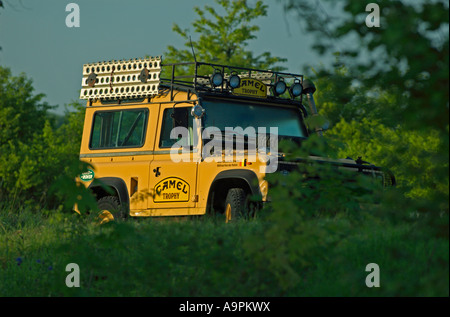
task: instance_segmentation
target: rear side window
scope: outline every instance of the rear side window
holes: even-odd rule
[[[131,110],[109,111],[99,111],[94,114],[94,120],[91,134],[90,149],[120,148],[133,147],[141,147],[144,145],[145,139],[146,126],[148,117],[148,109],[133,109]]]

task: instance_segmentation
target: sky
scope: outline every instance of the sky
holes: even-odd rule
[[[57,107],[54,112],[62,114],[66,110],[65,105],[79,100],[83,64],[102,61],[138,58],[163,55],[169,45],[182,49],[185,40],[172,30],[173,23],[178,23],[182,29],[188,28],[197,17],[193,7],[207,5],[218,6],[211,0],[74,0],[70,1],[58,0],[2,0],[4,5],[0,12],[0,65],[11,69],[12,73],[16,76],[23,72],[32,80],[35,93],[43,93],[46,97],[42,100]],[[330,58],[320,56],[311,49],[314,40],[313,35],[306,34],[297,20],[294,13],[284,13],[282,1],[265,1],[268,6],[268,15],[253,22],[261,27],[256,39],[249,42],[248,49],[258,54],[268,51],[274,56],[287,58],[288,62],[284,64],[288,72],[301,73],[307,68],[320,64],[331,64]],[[65,11],[68,3],[77,3],[80,13],[80,26],[70,28],[66,26],[66,17],[71,13]],[[193,41],[197,39],[191,27]]]

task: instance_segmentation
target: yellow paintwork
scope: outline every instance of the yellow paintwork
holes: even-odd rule
[[[130,104],[112,104],[104,105],[98,101],[87,104],[80,154],[80,159],[91,164],[94,168],[95,178],[114,177],[122,179],[126,184],[130,198],[130,215],[135,217],[148,216],[166,216],[201,215],[206,213],[208,194],[213,181],[217,174],[223,171],[233,169],[242,169],[253,170],[257,176],[264,202],[267,197],[267,184],[264,178],[265,174],[260,172],[260,166],[266,166],[258,160],[249,164],[240,164],[242,159],[226,162],[223,156],[222,163],[201,161],[201,136],[199,135],[200,142],[197,149],[183,155],[189,158],[189,162],[173,162],[168,148],[160,148],[159,143],[162,121],[162,116],[165,109],[174,107],[174,102],[190,100],[195,101],[197,96],[180,91],[175,91],[172,103],[168,94],[155,96],[138,103]],[[95,111],[102,110],[138,109],[148,108],[149,114],[144,145],[139,148],[126,148],[93,150],[89,149],[89,141]],[[161,181],[167,179],[166,196],[154,199],[156,187],[162,189],[164,185]],[[175,107],[193,107],[192,101],[184,103],[177,103]],[[153,170],[159,167],[160,175],[156,178]],[[86,187],[92,182],[81,181]],[[167,198],[173,201],[163,201]],[[175,179],[180,179],[179,184]],[[181,195],[176,195],[178,190]],[[199,129],[196,133],[201,133]]]
[[[114,216],[108,211],[106,210],[102,211],[98,217],[99,219],[99,224],[103,224],[114,220]]]

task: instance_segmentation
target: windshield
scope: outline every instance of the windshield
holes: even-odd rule
[[[257,130],[258,127],[265,127],[268,133],[271,127],[278,127],[278,135],[282,137],[303,138],[307,138],[306,130],[304,126],[300,111],[299,109],[290,108],[279,106],[256,105],[248,103],[241,103],[222,101],[204,101],[202,104],[205,110],[205,115],[203,118],[204,127],[216,127],[225,132],[225,127],[241,127],[244,129],[248,127],[253,127]]]

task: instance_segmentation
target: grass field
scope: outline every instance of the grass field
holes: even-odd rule
[[[130,219],[99,226],[90,218],[76,215],[30,209],[14,210],[4,207],[0,211],[0,296],[273,296],[449,296],[449,238],[432,236],[417,222],[394,224],[368,216],[357,222],[341,217],[308,219],[300,224],[293,221],[283,222],[264,214],[256,219],[226,224],[212,217],[172,219]],[[368,263],[378,263],[380,270],[380,287],[367,288],[365,281],[368,274],[365,270]],[[80,287],[67,287],[65,281],[70,272],[65,272],[68,263],[77,263],[80,270]]]

